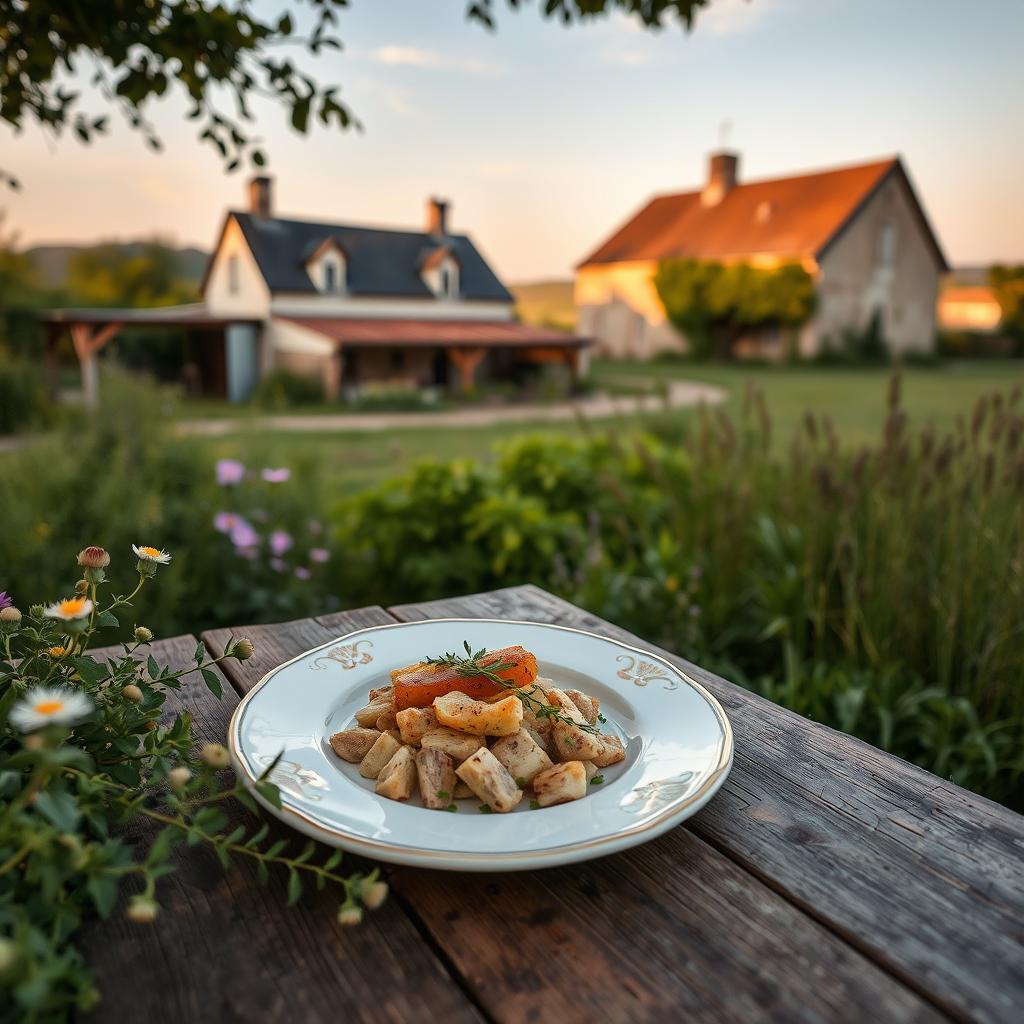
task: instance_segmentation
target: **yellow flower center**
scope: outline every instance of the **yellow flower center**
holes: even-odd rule
[[[34,709],[37,713],[45,715],[52,715],[60,711],[64,706],[64,702],[58,699],[52,699],[54,700],[42,701],[34,705]]]
[[[65,647],[57,645],[59,646],[53,646],[48,648],[48,653],[51,657],[58,658],[64,656],[66,653]]]
[[[74,598],[72,599],[65,599],[60,602],[59,609],[62,614],[70,616],[77,616],[82,614],[85,608],[85,598]]]
[[[144,547],[139,548],[141,553],[150,557],[157,557],[161,554],[160,550],[153,547]]]

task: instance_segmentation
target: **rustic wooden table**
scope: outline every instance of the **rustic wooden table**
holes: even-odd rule
[[[389,868],[392,899],[357,929],[342,929],[335,921],[336,900],[310,898],[287,910],[281,878],[262,889],[247,863],[224,875],[213,857],[192,847],[179,850],[177,872],[163,881],[161,918],[149,929],[115,918],[92,929],[85,948],[103,989],[102,1016],[111,1021],[278,1021],[455,1022],[820,1021],[1024,1020],[1024,818],[857,740],[797,716],[670,654],[725,705],[736,735],[734,770],[720,792],[694,819],[645,846],[587,864],[528,873],[480,876]],[[295,622],[234,630],[252,637],[258,652],[248,663],[225,662],[229,683],[220,702],[196,681],[180,691],[168,713],[188,707],[204,739],[223,740],[234,705],[268,670],[299,653],[362,626],[444,616],[513,618],[578,626],[657,651],[653,646],[531,585],[461,598],[385,609],[373,607]],[[158,655],[183,667],[192,661],[195,637],[162,641]],[[231,631],[204,634],[209,650],[219,655]]]

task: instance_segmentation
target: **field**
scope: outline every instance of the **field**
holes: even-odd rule
[[[719,386],[728,394],[724,406],[729,412],[739,412],[748,383],[753,382],[764,392],[773,424],[773,443],[781,451],[808,411],[830,417],[842,441],[854,447],[879,437],[885,414],[890,374],[884,369],[794,368],[694,365],[682,363],[629,364],[603,362],[593,367],[597,382],[628,383],[647,388],[647,382],[660,376],[696,380]],[[328,497],[349,495],[406,469],[421,458],[489,458],[495,443],[528,432],[521,423],[466,430],[397,428],[385,434],[350,432],[324,434],[311,432],[272,433],[261,429],[245,429],[221,438],[192,441],[224,457],[238,457],[251,464],[282,465],[302,461],[314,464]],[[938,428],[952,427],[958,414],[969,418],[975,402],[982,395],[1024,384],[1024,362],[947,363],[934,368],[910,368],[903,371],[903,400],[913,427],[930,422]],[[544,425],[543,432],[578,436],[584,431],[612,426],[618,429],[648,425],[654,421],[697,415],[692,409],[645,416],[625,415],[618,420]]]

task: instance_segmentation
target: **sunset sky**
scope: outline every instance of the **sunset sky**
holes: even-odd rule
[[[902,154],[951,263],[960,264],[1024,258],[1024,61],[1024,1],[1008,0],[717,0],[689,35],[677,29],[646,33],[619,16],[572,30],[541,19],[533,3],[516,15],[501,9],[499,30],[494,34],[464,20],[465,0],[355,0],[338,27],[346,50],[307,63],[321,81],[341,84],[342,96],[366,126],[365,132],[292,134],[284,112],[272,106],[257,108],[275,183],[277,211],[302,217],[419,227],[427,194],[451,198],[454,226],[471,234],[510,282],[568,276],[573,264],[652,193],[699,187],[723,122],[729,122],[728,143],[741,152],[741,180]],[[0,164],[23,179],[23,192],[0,194],[0,207],[24,244],[162,235],[179,243],[211,247],[225,206],[241,204],[245,172],[226,175],[213,151],[197,140],[177,98],[150,107],[167,149],[157,156],[121,125],[88,148],[66,138],[54,144],[30,126],[19,137],[0,127]],[[284,11],[282,0],[258,0],[266,13]]]

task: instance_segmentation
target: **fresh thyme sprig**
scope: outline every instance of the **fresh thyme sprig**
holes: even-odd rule
[[[486,648],[474,652],[468,641],[464,641],[465,656],[451,651],[438,658],[423,658],[423,663],[454,668],[460,674],[468,677],[481,676],[515,693],[522,703],[533,711],[537,718],[558,721],[596,735],[601,734],[597,726],[577,721],[554,705],[546,703],[513,682],[501,676],[500,672],[516,667],[514,662],[500,660],[486,665],[480,663],[487,654]]]

